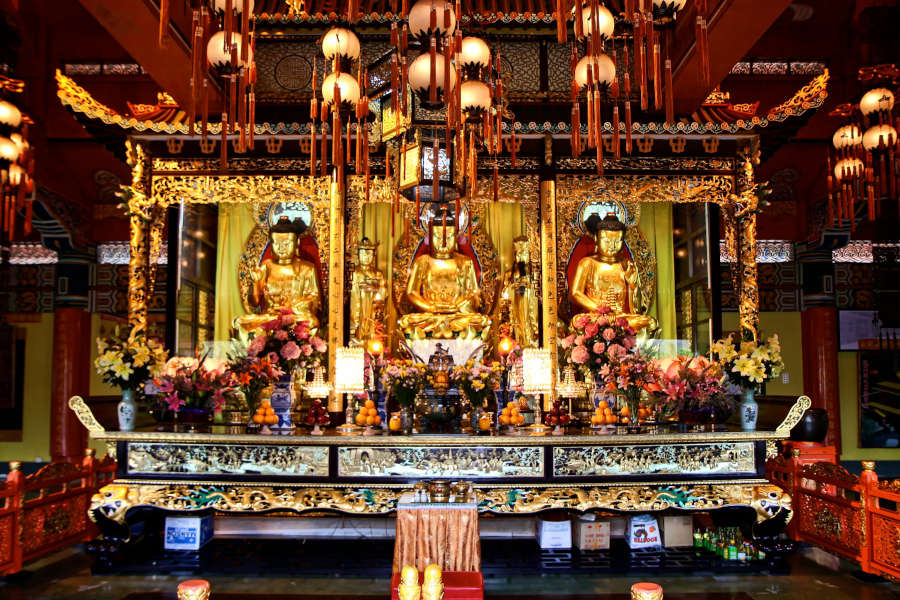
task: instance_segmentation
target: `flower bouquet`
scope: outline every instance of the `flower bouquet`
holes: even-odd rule
[[[769,338],[764,345],[753,341],[746,341],[736,345],[733,334],[718,341],[712,346],[711,351],[713,358],[721,365],[722,369],[731,381],[745,389],[754,389],[767,380],[780,375],[784,367],[779,340],[777,334]]]
[[[494,391],[499,388],[503,369],[499,362],[483,363],[470,359],[463,365],[454,366],[450,374],[450,380],[457,385],[462,392],[466,395],[473,408],[483,407]]]
[[[140,331],[131,330],[126,337],[122,338],[118,326],[113,337],[97,339],[98,356],[95,362],[97,373],[101,375],[104,382],[126,391],[136,391],[162,371],[167,359],[167,352],[158,342],[146,336]]]
[[[681,422],[691,424],[725,418],[733,409],[733,402],[727,391],[721,365],[702,356],[676,356],[659,359],[655,362],[657,382],[654,391],[661,411],[666,418],[677,417]]]
[[[409,408],[414,405],[416,397],[426,384],[427,380],[427,368],[425,364],[406,359],[395,358],[384,362],[382,366],[380,380],[383,387],[401,408]]]
[[[251,414],[255,411],[259,403],[262,392],[285,374],[277,362],[267,355],[258,356],[237,356],[229,359],[227,375],[231,385],[242,392],[246,400]]]
[[[326,360],[327,343],[319,337],[312,334],[308,321],[298,320],[292,309],[283,309],[279,316],[261,325],[261,332],[254,334],[246,352],[249,358],[267,357],[270,363],[289,375],[297,369],[309,370],[323,365]]]
[[[620,412],[620,416],[628,418],[629,424],[637,425],[639,415],[641,395],[644,391],[651,392],[655,390],[656,378],[656,372],[652,360],[639,352],[618,352],[601,366],[597,375],[609,393],[623,393],[626,400],[626,406]]]
[[[211,358],[206,355],[191,357],[172,357],[166,364],[162,374],[153,379],[158,391],[158,397],[168,410],[176,414],[176,418],[186,422],[207,422],[210,411],[220,414],[225,405],[225,396],[230,388],[231,379],[228,374],[228,365],[225,360]]]
[[[614,363],[619,363],[628,354],[635,351],[637,344],[635,331],[624,317],[612,318],[610,307],[603,306],[593,313],[580,315],[573,324],[574,331],[560,340],[559,344],[566,362],[583,373],[585,380],[598,374],[604,367]]]

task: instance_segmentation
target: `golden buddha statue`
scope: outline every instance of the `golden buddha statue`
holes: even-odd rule
[[[488,334],[491,323],[490,317],[477,312],[480,301],[480,291],[473,260],[457,251],[456,226],[451,217],[445,213],[435,217],[429,225],[430,252],[416,258],[411,267],[405,297],[417,312],[411,312],[399,318],[398,325],[408,340],[430,339],[484,339]]]
[[[256,331],[260,326],[278,316],[283,309],[291,309],[298,321],[307,321],[314,331],[319,325],[318,311],[320,303],[319,286],[315,268],[313,264],[297,256],[298,236],[306,230],[306,224],[299,218],[292,222],[284,215],[270,228],[269,236],[272,258],[267,258],[250,273],[252,284],[249,295],[249,304],[259,310],[259,314],[251,314],[235,319],[237,328],[244,332]]]
[[[657,328],[657,320],[645,314],[648,307],[642,303],[640,288],[640,276],[633,260],[622,252],[626,226],[614,215],[608,214],[602,219],[597,215],[592,215],[585,221],[585,229],[594,236],[596,246],[594,254],[583,258],[578,262],[569,292],[569,299],[574,310],[584,313],[595,311],[604,305],[610,308],[612,317],[625,317],[630,325],[637,332],[645,331],[650,333]],[[572,321],[576,320],[579,314],[575,314]]]
[[[357,247],[357,263],[351,276],[350,307],[350,346],[356,346],[363,345],[374,337],[377,320],[382,313],[386,294],[386,284],[384,275],[376,268],[375,259],[377,244],[364,237]]]
[[[508,316],[512,329],[513,336],[518,344],[525,349],[539,346],[539,308],[537,291],[531,266],[529,242],[527,236],[518,236],[513,241],[515,260],[510,271],[506,274],[501,294],[501,302],[503,306],[503,313]]]

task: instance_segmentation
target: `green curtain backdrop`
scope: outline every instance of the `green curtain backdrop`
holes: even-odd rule
[[[657,337],[661,340],[674,340],[676,335],[674,252],[672,229],[673,225],[672,204],[668,202],[641,203],[639,228],[644,234],[657,263],[657,290],[655,298],[650,308],[650,314],[659,321],[660,331]],[[675,354],[675,342],[664,343],[660,347],[660,355]]]
[[[247,240],[257,223],[254,215],[256,204],[229,204],[224,203],[219,205],[215,298],[215,341],[227,341],[231,339],[231,325],[234,318],[245,314],[241,298],[238,277],[238,266]]]

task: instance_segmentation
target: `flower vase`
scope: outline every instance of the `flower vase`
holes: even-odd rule
[[[117,406],[117,412],[119,428],[120,431],[133,431],[137,408],[134,398],[135,394],[135,390],[122,390],[122,399]]]
[[[756,430],[759,409],[757,401],[755,399],[755,391],[751,388],[746,388],[742,390],[742,400],[739,406],[742,430],[747,431],[752,431]]]
[[[273,425],[272,429],[285,430],[290,430],[295,428],[292,420],[292,410],[294,403],[294,387],[292,378],[290,374],[285,374],[274,383],[270,401],[271,406],[275,414],[278,418],[278,423]]]
[[[414,418],[413,412],[410,405],[403,404],[400,408],[400,418],[401,430],[403,435],[411,435],[413,430]]]

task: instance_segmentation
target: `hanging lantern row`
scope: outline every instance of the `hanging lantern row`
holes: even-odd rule
[[[34,122],[13,103],[4,99],[0,99],[0,189],[2,200],[0,204],[0,228],[6,241],[12,242],[16,232],[16,219],[18,211],[25,209],[23,232],[27,236],[31,231],[35,187],[34,180],[34,150],[28,140],[28,126]],[[23,92],[24,82],[0,75],[0,92]]]
[[[360,43],[355,33],[344,27],[334,27],[323,36],[321,44],[328,74],[324,77],[321,90],[322,96],[321,104],[318,98],[317,61],[313,62],[313,95],[310,106],[310,175],[316,175],[317,149],[321,141],[319,165],[319,174],[325,176],[328,160],[328,132],[330,127],[332,144],[330,161],[336,170],[337,181],[343,181],[344,165],[354,159],[358,168],[364,164],[368,190],[369,169],[368,150],[368,132],[369,100],[366,90],[367,73],[361,63]],[[354,118],[356,119],[355,130],[355,154],[351,154],[353,147],[351,140]],[[354,60],[356,64],[356,76],[350,73]],[[321,120],[321,127],[316,123]]]
[[[828,153],[828,220],[834,225],[848,223],[854,229],[857,203],[865,202],[868,220],[874,221],[881,213],[880,200],[886,199],[897,203],[900,198],[900,143],[897,132],[900,127],[900,117],[895,112],[895,91],[900,80],[900,71],[893,64],[860,69],[860,83],[869,88],[861,98],[858,105],[844,104],[830,114],[842,117],[846,123],[838,128],[832,138],[833,151]]]
[[[254,144],[256,64],[254,60],[255,42],[253,28],[255,21],[250,19],[254,6],[254,0],[202,0],[192,13],[190,98],[188,105],[188,131],[192,134],[199,133],[205,139],[208,133],[211,75],[216,77],[224,91],[221,118],[221,160],[223,168],[227,162],[227,136],[237,134],[237,151],[244,152]],[[160,0],[159,46],[169,44],[170,0]]]
[[[624,10],[618,15],[623,31],[616,35],[616,16],[599,0],[557,0],[558,39],[562,44],[568,41],[568,18],[573,19],[574,39],[571,56],[572,90],[571,144],[574,156],[578,156],[585,150],[581,134],[581,92],[585,91],[587,147],[596,149],[598,172],[602,174],[602,160],[604,104],[611,104],[615,158],[620,156],[620,103],[624,108],[626,154],[632,151],[632,84],[638,87],[641,110],[665,111],[665,122],[674,122],[674,94],[670,48],[676,19],[688,0],[624,0]],[[701,81],[708,87],[711,79],[709,63],[707,8],[705,0],[697,0],[697,49],[700,59]],[[584,45],[584,55],[579,59],[578,43]],[[606,52],[607,45],[611,48],[612,57]]]

